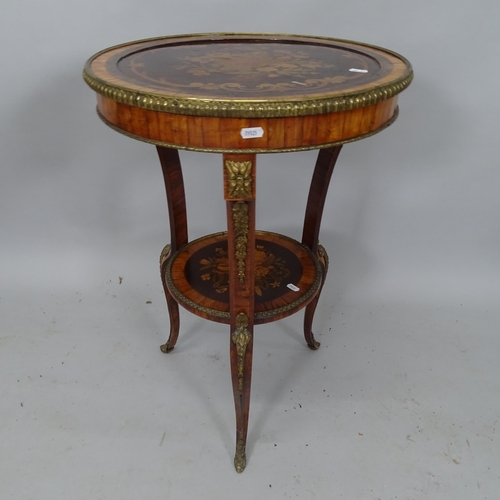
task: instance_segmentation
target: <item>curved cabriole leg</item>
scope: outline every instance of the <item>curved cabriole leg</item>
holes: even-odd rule
[[[322,267],[323,273],[323,280],[316,296],[308,305],[305,310],[304,321],[304,334],[307,345],[312,350],[317,350],[320,346],[320,342],[316,341],[312,330],[312,326],[314,315],[321,293],[326,277],[329,263],[326,251],[321,245],[318,245],[318,258]]]
[[[181,166],[178,151],[174,149],[157,146],[158,153],[162,169],[165,185],[168,206],[170,226],[171,244],[167,245],[163,250],[160,257],[160,268],[161,278],[169,312],[170,320],[170,335],[166,344],[161,345],[162,352],[167,353],[173,350],[178,338],[180,323],[178,304],[170,293],[166,281],[166,269],[169,260],[174,253],[188,242],[187,217],[183,179]]]
[[[161,279],[166,299],[169,312],[170,324],[170,333],[168,341],[164,344],[160,346],[161,351],[165,353],[171,352],[174,348],[178,338],[180,326],[179,306],[170,293],[166,283],[166,269],[168,260],[171,256],[171,246],[169,243],[163,250],[160,257],[160,269]]]
[[[323,279],[321,287],[316,296],[308,305],[305,310],[304,323],[304,334],[306,342],[309,348],[316,351],[320,346],[319,342],[315,340],[312,330],[312,326],[314,315],[325,279],[328,268],[328,257],[325,250],[319,243],[319,235],[322,216],[330,181],[335,165],[341,150],[342,146],[337,146],[332,148],[323,149],[319,152],[311,183],[307,204],[302,237],[302,243],[308,247],[319,259],[323,269]]]
[[[172,297],[169,292],[166,292],[167,308],[168,306],[170,321],[170,333],[168,341],[164,344],[159,347],[163,353],[167,353],[171,352],[174,348],[177,341],[180,327],[179,310],[178,304]]]
[[[229,287],[230,331],[231,336],[230,347],[231,372],[236,418],[236,448],[234,465],[237,472],[242,473],[246,466],[246,446],[250,401],[253,342],[255,276],[255,154],[223,154],[224,180],[224,193],[227,209],[228,238]]]
[[[247,435],[250,400],[251,372],[252,368],[253,335],[249,326],[249,320],[245,313],[239,313],[236,318],[234,330],[231,336],[231,345],[230,352],[233,389],[235,402],[236,418],[236,449],[234,461],[235,470],[239,473],[243,472],[246,466],[246,451],[245,453]]]

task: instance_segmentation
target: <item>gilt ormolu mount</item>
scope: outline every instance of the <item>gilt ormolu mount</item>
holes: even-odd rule
[[[275,321],[305,308],[304,333],[307,345],[312,349],[320,347],[312,332],[313,317],[328,268],[328,255],[318,241],[323,210],[330,179],[342,145],[375,134],[391,124],[397,117],[397,97],[411,82],[413,74],[409,61],[394,52],[361,43],[326,38],[288,35],[238,34],[206,34],[167,37],[133,42],[103,50],[88,60],[84,72],[84,79],[97,94],[97,111],[103,121],[118,132],[156,145],[164,177],[170,218],[171,240],[161,253],[160,267],[170,318],[170,336],[162,351],[173,351],[179,332],[179,304],[201,317],[230,325],[230,348],[231,372],[236,412],[236,450],[234,466],[241,473],[247,464],[245,452],[249,411],[254,325]],[[308,198],[301,243],[279,234],[255,230],[255,198],[256,154],[319,149]],[[227,232],[211,235],[189,242],[185,199],[179,149],[223,153],[224,194],[227,210]]]

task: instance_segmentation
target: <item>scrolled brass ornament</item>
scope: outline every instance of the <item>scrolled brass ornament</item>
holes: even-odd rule
[[[236,318],[236,328],[232,335],[232,340],[235,345],[237,350],[238,366],[238,387],[241,392],[243,389],[243,380],[244,360],[247,348],[251,340],[251,334],[248,328],[248,318],[245,313],[240,312]]]
[[[249,226],[248,205],[244,202],[235,202],[232,208],[234,227],[236,235],[235,250],[235,254],[237,265],[238,276],[240,283],[244,283],[246,276],[246,266],[245,262],[247,255],[248,234]]]
[[[167,244],[163,249],[160,255],[160,269],[164,264],[167,260],[168,260],[171,255],[171,244]]]

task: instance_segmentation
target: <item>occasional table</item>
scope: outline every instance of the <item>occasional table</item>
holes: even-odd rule
[[[234,466],[241,473],[246,465],[246,445],[250,398],[254,325],[276,321],[305,308],[304,335],[309,349],[319,349],[312,331],[313,318],[328,268],[328,254],[318,241],[324,205],[332,172],[343,144],[376,134],[394,122],[398,114],[397,97],[413,79],[412,67],[405,58],[389,50],[357,42],[309,36],[259,34],[199,34],[165,37],[131,42],[103,50],[89,59],[84,68],[84,79],[97,94],[97,111],[101,119],[114,130],[157,147],[164,178],[170,218],[170,242],[160,255],[160,271],[170,317],[170,337],[161,348],[166,354],[174,349],[179,333],[179,304],[198,316],[230,325],[230,351],[231,373],[236,413],[236,449]],[[300,242],[283,235],[255,230],[256,154],[319,149],[306,206],[302,237]],[[227,232],[208,235],[193,241],[188,240],[186,205],[179,149],[222,154],[224,189],[227,211]],[[282,183],[285,187],[287,173],[282,172]]]

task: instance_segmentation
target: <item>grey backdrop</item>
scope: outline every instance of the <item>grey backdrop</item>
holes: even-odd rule
[[[42,340],[53,331],[69,336],[84,323],[97,330],[103,321],[114,322],[124,310],[137,308],[140,319],[133,326],[144,336],[149,328],[162,340],[166,335],[166,318],[157,268],[158,253],[168,241],[168,222],[160,169],[154,147],[126,138],[105,127],[95,115],[95,95],[80,79],[84,61],[99,49],[130,40],[177,33],[228,31],[300,33],[358,40],[396,50],[413,62],[415,81],[400,97],[400,117],[392,127],[369,139],[346,146],[341,154],[328,197],[321,238],[333,259],[319,320],[322,326],[342,303],[356,308],[391,307],[417,344],[420,333],[410,325],[435,326],[433,337],[452,335],[451,323],[462,321],[461,338],[476,348],[479,376],[491,381],[491,392],[484,400],[500,397],[492,376],[498,351],[497,327],[500,290],[499,102],[500,4],[497,0],[384,0],[376,1],[218,0],[150,0],[24,1],[4,0],[0,20],[1,75],[0,84],[0,297],[2,366],[12,381],[45,350]],[[315,153],[258,156],[258,226],[298,237]],[[191,238],[225,229],[220,156],[183,153]],[[8,498],[50,498],[62,498],[63,489],[46,490],[46,496],[17,495],[11,473]],[[104,298],[118,295],[118,275],[132,288],[120,303],[104,303]],[[21,457],[13,440],[11,455],[0,458],[19,474]],[[359,491],[347,483],[342,498],[379,498]],[[145,300],[151,299],[161,320],[151,323]],[[12,425],[17,418],[6,398],[2,412]],[[2,392],[18,402],[9,381]],[[7,435],[23,434],[23,430],[4,426]],[[87,294],[87,305],[77,306],[77,295]],[[97,498],[88,489],[80,498]],[[86,486],[96,479],[91,475],[81,483]],[[91,359],[92,346],[83,349]],[[230,457],[222,467],[230,471]],[[109,490],[102,498],[114,498]],[[60,336],[53,349],[64,341]]]

